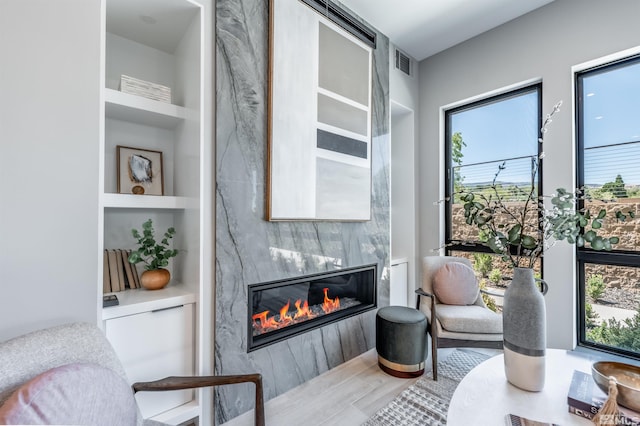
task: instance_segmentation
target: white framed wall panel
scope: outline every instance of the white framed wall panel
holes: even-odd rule
[[[371,103],[372,49],[367,46],[300,1],[287,0],[271,0],[269,100],[269,171],[267,216],[269,220],[330,220],[365,221],[371,218]]]

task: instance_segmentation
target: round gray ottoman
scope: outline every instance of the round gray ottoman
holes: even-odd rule
[[[389,306],[379,309],[376,318],[376,348],[378,355],[378,362],[381,369],[387,373],[396,377],[411,378],[420,376],[424,373],[425,363],[428,354],[427,337],[427,320],[425,315],[419,310],[407,307],[397,306]]]

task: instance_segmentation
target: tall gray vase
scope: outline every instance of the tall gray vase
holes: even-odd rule
[[[540,391],[544,388],[545,376],[546,342],[546,310],[543,295],[536,285],[532,268],[514,268],[514,277],[504,295],[503,318],[504,354],[505,372],[507,380],[516,387],[529,391]],[[546,285],[543,281],[544,290],[546,294]]]

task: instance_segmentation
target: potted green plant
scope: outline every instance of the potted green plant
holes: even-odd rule
[[[142,224],[142,234],[136,229],[132,229],[132,236],[136,239],[139,248],[133,251],[128,258],[128,261],[133,264],[144,262],[145,266],[145,270],[140,278],[141,284],[145,289],[152,290],[161,289],[167,285],[170,279],[170,272],[164,267],[168,266],[170,258],[177,256],[178,250],[172,249],[169,241],[175,236],[175,230],[172,226],[164,233],[163,237],[160,241],[156,241],[155,234],[151,218]]]

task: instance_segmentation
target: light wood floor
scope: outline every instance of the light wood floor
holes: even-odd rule
[[[313,426],[357,426],[364,422],[372,415],[418,379],[400,379],[384,373],[377,365],[377,352],[373,349],[293,389],[270,400],[265,403],[265,415],[267,425],[282,426],[296,425]],[[250,426],[254,424],[253,410],[224,423],[224,426]],[[453,349],[438,349],[438,360],[444,360]],[[429,354],[425,375],[431,378],[431,358]],[[500,351],[478,349],[477,351],[493,355]]]

